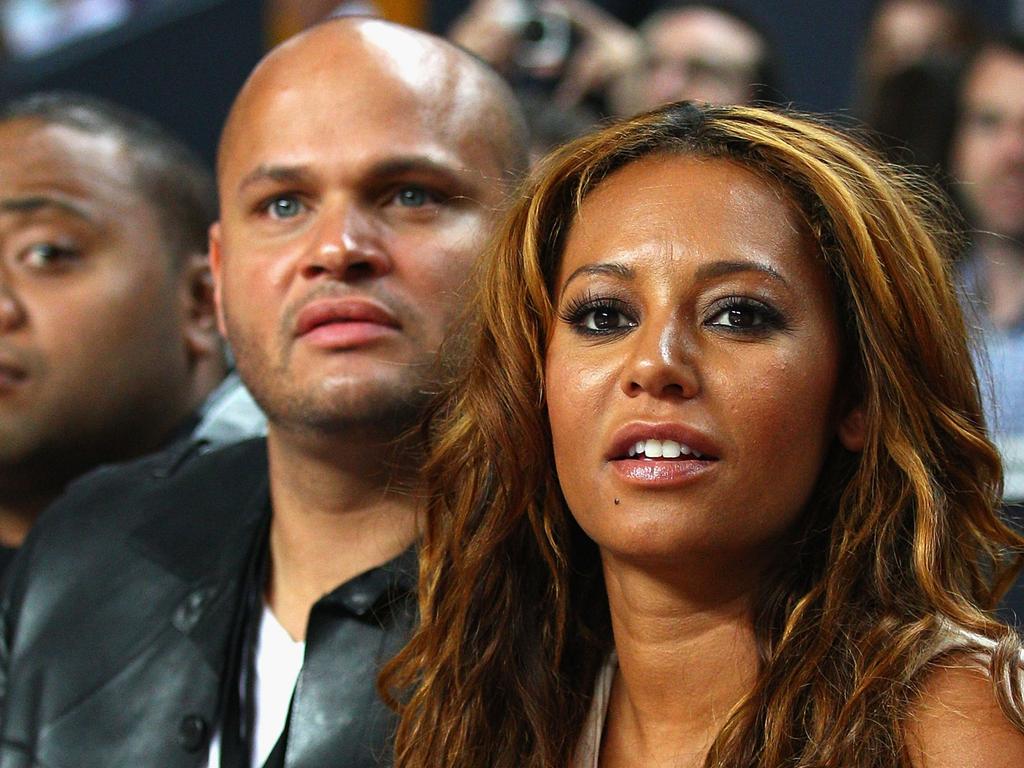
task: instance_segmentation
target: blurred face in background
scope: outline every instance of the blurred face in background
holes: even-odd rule
[[[1006,237],[1024,239],[1024,55],[993,46],[980,54],[968,73],[961,97],[961,115],[952,150],[952,171],[959,183],[958,189],[976,228]]]
[[[937,0],[892,0],[881,5],[872,20],[865,49],[866,67],[870,77],[877,79],[886,77],[911,65],[930,57],[958,52],[965,47],[970,32],[956,13]]]
[[[28,466],[56,477],[73,476],[87,467],[149,449],[175,427],[188,408],[190,367],[186,338],[189,291],[163,240],[158,213],[137,188],[132,160],[120,140],[34,119],[16,119],[0,124],[0,472],[29,473]]]
[[[764,43],[754,30],[733,17],[715,10],[699,7],[656,13],[640,28],[650,56],[645,67],[614,89],[613,96],[619,114],[630,114],[669,102],[687,99],[714,104],[744,104],[751,100],[760,62],[766,54]]]

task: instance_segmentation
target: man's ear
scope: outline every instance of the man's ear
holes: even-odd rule
[[[222,287],[223,283],[222,275],[223,265],[221,238],[221,229],[219,221],[214,223],[210,226],[208,239],[209,249],[209,267],[211,271],[213,284],[213,300],[216,314],[217,326],[222,336],[226,339],[226,325],[224,320],[223,297]]]
[[[192,253],[185,257],[185,262],[181,268],[180,292],[186,349],[191,360],[219,356],[223,347],[223,342],[217,328],[217,323],[213,297],[214,291],[209,262],[205,254]]]
[[[863,403],[859,403],[846,411],[838,426],[838,437],[841,444],[847,451],[858,452],[863,449],[866,439],[866,413]]]

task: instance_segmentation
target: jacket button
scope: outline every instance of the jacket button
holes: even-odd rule
[[[183,718],[178,726],[177,742],[186,752],[195,753],[202,749],[207,744],[208,730],[208,725],[202,717],[195,715],[188,715]]]
[[[202,617],[203,611],[210,599],[217,591],[213,588],[201,588],[188,594],[182,602],[176,609],[172,617],[172,623],[178,630],[184,633],[190,632]]]

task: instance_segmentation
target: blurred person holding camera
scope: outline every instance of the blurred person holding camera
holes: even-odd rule
[[[602,115],[629,115],[672,101],[686,99],[718,104],[745,104],[776,100],[779,86],[773,48],[765,30],[755,20],[726,5],[703,2],[659,2],[636,30],[589,0],[476,0],[450,30],[451,39],[471,50],[505,73],[520,92],[525,92],[530,120],[543,136],[539,144],[546,149],[585,131],[587,119],[594,124]],[[551,131],[551,126],[579,126],[571,130]]]

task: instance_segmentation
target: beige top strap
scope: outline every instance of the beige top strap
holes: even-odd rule
[[[613,651],[600,671],[595,682],[594,697],[570,768],[598,768],[601,743],[614,674],[617,668],[617,659]]]

